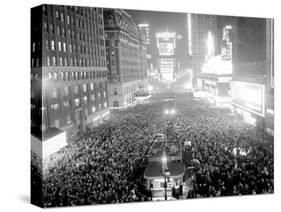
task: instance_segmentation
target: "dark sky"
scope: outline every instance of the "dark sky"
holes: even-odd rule
[[[167,31],[167,27],[169,32],[176,32],[177,35],[180,34],[184,37],[180,40],[177,40],[176,56],[177,60],[182,61],[184,58],[184,52],[187,51],[186,38],[187,31],[186,24],[186,17],[187,17],[186,13],[163,12],[155,11],[128,10],[125,11],[130,14],[133,18],[137,24],[142,23],[148,23],[150,26],[150,47],[152,52],[152,56],[155,62],[156,57],[157,53],[156,40],[156,32],[160,32]]]

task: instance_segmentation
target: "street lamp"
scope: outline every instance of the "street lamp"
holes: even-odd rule
[[[167,166],[167,159],[166,152],[167,151],[163,150],[162,161],[162,170],[164,177],[164,182],[165,196],[165,200],[167,200],[167,177],[170,176],[170,172]]]

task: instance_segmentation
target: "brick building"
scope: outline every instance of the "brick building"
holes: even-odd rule
[[[99,122],[108,115],[107,70],[106,63],[104,34],[103,13],[103,9],[99,8],[82,7],[51,5],[42,5],[31,9],[31,121],[32,129],[37,129],[44,132],[51,128],[58,128],[67,132],[74,128],[84,129],[86,125],[90,125]]]

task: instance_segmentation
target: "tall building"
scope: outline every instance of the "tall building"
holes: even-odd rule
[[[138,26],[141,32],[145,37],[145,42],[147,51],[146,60],[147,58],[146,64],[147,62],[147,71],[150,72],[152,68],[152,56],[150,46],[150,31],[149,24],[145,23],[141,23],[143,24],[138,24]]]
[[[137,25],[129,14],[123,10],[117,9],[104,9],[105,34],[106,46],[106,54],[108,71],[108,80],[109,84],[108,88],[109,92],[109,103],[111,107],[127,107],[135,102],[134,93],[140,89],[145,88],[145,81],[147,80],[146,63],[146,46],[145,37],[141,34]]]
[[[157,44],[158,52],[158,67],[160,71],[160,77],[162,81],[166,82],[170,82],[174,80],[174,77],[176,69],[176,61],[175,57],[176,41],[176,33],[174,32],[170,32],[166,31],[168,32],[162,32],[156,33]]]
[[[74,129],[81,129],[101,121],[108,116],[107,70],[106,63],[104,34],[103,15],[103,9],[99,8],[81,7],[50,5],[42,5],[31,9],[31,109],[32,129],[48,134],[48,129],[59,129],[63,131],[70,132]]]
[[[188,52],[190,63],[190,65],[189,65],[193,72],[194,82],[195,86],[197,83],[197,78],[200,73],[201,73],[202,67],[205,62],[207,51],[208,51],[207,46],[207,41],[209,32],[213,35],[217,35],[217,16],[213,15],[195,14],[189,14],[191,13],[187,14],[187,22],[188,48]],[[213,36],[216,47],[217,37]],[[216,53],[215,51],[214,54]]]
[[[272,135],[274,131],[274,122],[273,118],[274,112],[274,85],[273,81],[274,77],[273,56],[273,19],[257,18],[242,18],[237,18],[236,38],[233,48],[233,80],[232,84],[233,106],[235,112],[240,115],[245,121],[258,127],[258,129],[262,129]]]

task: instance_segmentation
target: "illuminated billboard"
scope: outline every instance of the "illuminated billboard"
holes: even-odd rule
[[[244,82],[235,81],[233,82],[232,83],[232,92],[233,104],[241,108],[249,111],[256,114],[264,117],[265,111],[265,86],[261,84],[259,84]]]
[[[160,43],[159,46],[159,55],[162,56],[169,56],[174,55],[174,48],[173,43]]]

